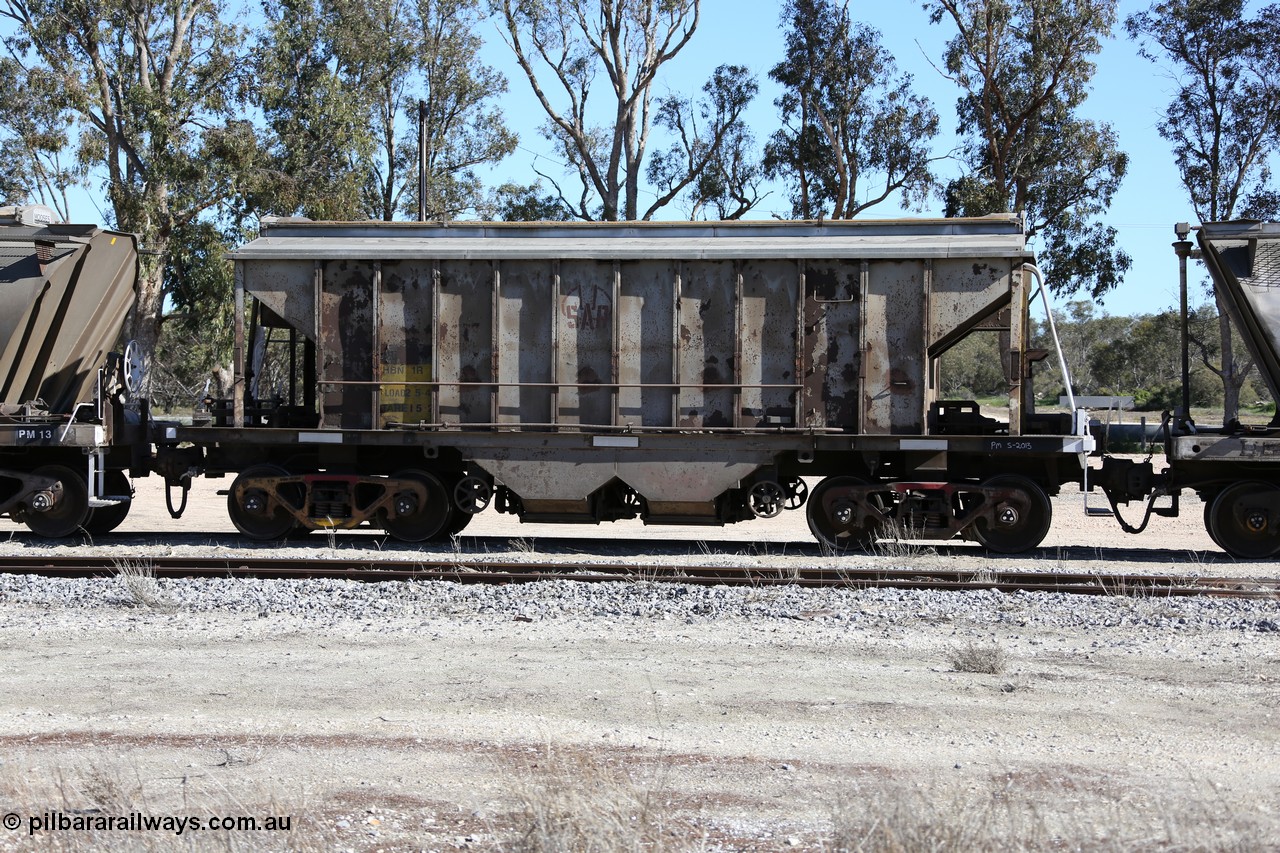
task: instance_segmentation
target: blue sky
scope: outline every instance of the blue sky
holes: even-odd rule
[[[1118,230],[1121,243],[1134,262],[1123,284],[1106,297],[1103,308],[1111,314],[1156,312],[1177,305],[1177,264],[1171,246],[1175,221],[1195,221],[1166,144],[1155,129],[1172,90],[1172,83],[1156,65],[1140,57],[1119,24],[1100,57],[1092,94],[1082,111],[1086,117],[1114,125],[1121,148],[1130,155],[1129,172],[1104,221]],[[779,125],[773,101],[778,91],[766,73],[782,57],[783,33],[778,20],[778,3],[767,0],[704,0],[700,25],[690,44],[659,80],[659,90],[695,94],[716,66],[728,62],[745,64],[757,74],[762,89],[747,119],[760,143]],[[850,0],[851,14],[881,31],[883,43],[894,54],[900,70],[913,73],[918,93],[929,96],[941,117],[943,132],[935,146],[939,154],[955,147],[955,104],[959,91],[930,64],[940,63],[944,45],[951,32],[945,23],[934,26],[916,0],[882,0],[879,4]],[[497,39],[496,23],[487,35],[486,59],[509,76],[510,90],[501,102],[512,126],[521,128],[521,150],[494,170],[495,177],[527,183],[534,177],[529,167],[534,158],[552,155],[551,146],[536,133],[544,118],[525,77]],[[784,191],[777,190],[751,216],[762,218],[789,210]],[[863,215],[881,218],[914,214],[886,202]],[[1120,4],[1121,18],[1146,8],[1148,3],[1126,0]],[[958,163],[937,164],[944,178],[958,174]],[[658,215],[662,218],[680,218],[681,210],[674,205]],[[922,213],[941,215],[940,200]],[[555,167],[543,158],[539,168]],[[1196,291],[1193,303],[1205,298]]]

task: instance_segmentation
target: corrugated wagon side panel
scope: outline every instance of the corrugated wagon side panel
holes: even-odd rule
[[[536,423],[547,424],[551,419],[552,383],[554,379],[552,337],[554,314],[554,280],[551,263],[543,261],[504,262],[500,267],[501,279],[498,340],[500,345],[498,422],[502,424]]]
[[[932,262],[932,282],[929,295],[930,323],[929,345],[932,349],[936,344],[972,327],[979,320],[991,317],[995,312],[1008,307],[1010,300],[1012,268],[1008,259],[936,260]]]
[[[621,263],[617,326],[618,331],[617,352],[619,375],[619,424],[632,426],[668,427],[673,425],[674,371],[673,323],[677,283],[677,264],[671,261],[657,260]]]
[[[693,261],[684,264],[679,309],[678,350],[680,393],[678,406],[680,427],[732,427],[734,394],[732,388],[707,386],[729,386],[735,383],[735,358],[737,334],[736,298],[737,274],[732,261]]]
[[[579,260],[561,261],[558,315],[558,338],[559,356],[557,381],[559,386],[557,423],[568,425],[606,425],[612,423],[613,379],[613,321],[615,281],[614,265],[611,261]]]
[[[427,260],[388,262],[383,265],[379,306],[377,310],[380,378],[379,393],[379,426],[389,422],[410,423],[422,422],[431,420],[431,389],[428,384],[432,379],[433,313],[432,309],[433,267]]]
[[[865,351],[862,432],[866,434],[898,434],[915,435],[923,433],[926,388],[924,342],[928,264],[920,261],[878,261],[868,265],[865,304]]]
[[[739,404],[738,423],[744,427],[771,426],[795,426],[795,391],[787,386],[796,385],[796,320],[799,271],[795,261],[777,260],[773,261],[753,261],[743,265],[740,316],[740,360],[742,389]]]
[[[440,265],[439,314],[436,320],[440,390],[439,412],[441,421],[447,425],[492,422],[492,385],[493,325],[492,297],[493,264],[487,261],[450,260]]]
[[[376,279],[374,262],[342,260],[325,263],[319,300],[320,318],[320,381],[322,388],[322,422],[324,426],[348,429],[369,429],[373,426],[375,297]]]
[[[241,261],[237,264],[243,272],[246,289],[263,304],[299,332],[309,338],[314,339],[316,332],[315,312],[316,304],[315,281],[315,261],[311,259],[291,260],[265,260]]]
[[[802,426],[814,428],[828,427],[855,430],[858,423],[861,358],[861,262],[848,260],[809,261],[805,266],[804,339],[802,354]]]

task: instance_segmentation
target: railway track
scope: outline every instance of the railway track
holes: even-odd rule
[[[929,568],[885,569],[769,568],[620,563],[478,561],[301,559],[257,558],[202,558],[4,557],[0,559],[0,574],[24,574],[70,578],[108,577],[127,570],[141,570],[160,578],[340,579],[367,582],[446,580],[455,582],[504,584],[556,580],[583,582],[646,581],[706,585],[835,587],[856,588],[886,587],[929,590],[996,590],[1004,592],[1053,592],[1086,595],[1165,596],[1204,596],[1249,598],[1280,598],[1280,578],[1265,578],[1055,571],[961,570]]]

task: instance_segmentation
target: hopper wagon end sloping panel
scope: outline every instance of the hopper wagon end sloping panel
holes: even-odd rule
[[[137,250],[134,236],[75,225],[51,228],[50,245],[42,258],[37,243],[22,244],[5,269],[2,304],[8,336],[0,356],[0,395],[5,403],[18,404],[41,399],[51,412],[68,414],[80,403],[92,401],[97,369],[103,364],[107,353],[117,342],[127,314],[134,301],[137,276]],[[61,231],[76,229],[78,242],[74,247],[58,242]]]
[[[1212,276],[1215,287],[1260,369],[1273,396],[1280,397],[1280,223],[1231,222],[1227,223],[1206,223],[1199,228],[1198,239],[1204,261]]]

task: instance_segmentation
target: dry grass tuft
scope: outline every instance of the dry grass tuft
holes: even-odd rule
[[[344,848],[342,840],[310,804],[286,800],[270,792],[232,791],[218,783],[201,784],[201,777],[184,778],[180,784],[141,775],[137,768],[128,768],[104,755],[77,766],[56,769],[37,778],[22,775],[9,764],[0,769],[0,801],[5,804],[4,811],[20,816],[19,828],[0,832],[0,851],[48,851],[54,853],[165,853],[176,849],[204,851],[291,851],[295,853],[319,853]],[[90,825],[79,828],[53,826],[53,822],[112,818],[126,821],[133,814],[149,817],[198,818],[205,824],[213,817],[252,816],[259,819],[290,817],[289,830],[195,831],[187,823],[181,835],[171,829],[131,830]]]
[[[1131,851],[1195,851],[1199,853],[1242,853],[1249,850],[1275,849],[1275,830],[1215,799],[1169,800],[1086,798],[1067,812],[1041,800],[1046,792],[996,785],[951,795],[903,785],[865,788],[855,785],[851,793],[833,808],[831,840],[823,849],[844,853],[1009,853],[1042,850],[1086,850],[1101,853],[1127,853]]]
[[[521,537],[509,541],[509,546],[513,552],[532,555],[537,553],[536,539]]]
[[[612,853],[678,851],[697,849],[698,845],[690,836],[688,825],[680,823],[670,812],[661,778],[643,784],[629,777],[621,768],[608,766],[586,756],[560,755],[549,751],[517,774],[514,793],[520,808],[515,816],[516,838],[505,848],[523,853]]]
[[[951,649],[947,654],[947,661],[955,671],[978,674],[997,675],[1005,671],[1007,664],[1007,655],[997,643],[983,644],[972,641],[963,646]]]
[[[906,787],[891,786],[887,788],[855,789],[853,799],[840,800],[833,810],[830,850],[840,853],[903,853],[926,851],[933,853],[1002,853],[1006,851],[1044,849],[1049,841],[1044,825],[1035,813],[1008,808],[1006,802],[997,797],[972,795],[964,800],[949,802]]]
[[[155,577],[154,566],[148,559],[120,559],[114,562],[116,570],[115,575],[123,590],[136,605],[169,613],[174,612],[177,608],[177,604],[160,586]]]
[[[935,546],[920,544],[918,540],[922,538],[922,531],[907,524],[902,524],[895,520],[889,525],[881,529],[878,539],[869,546],[868,550],[872,555],[904,560],[939,556]]]

